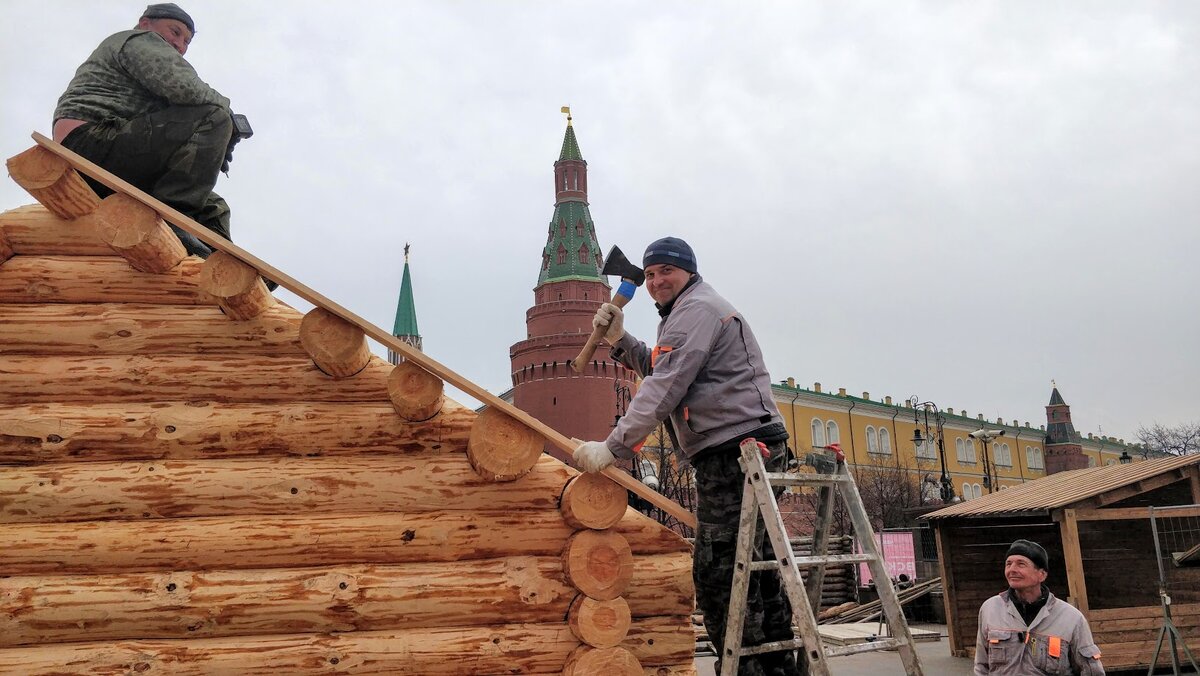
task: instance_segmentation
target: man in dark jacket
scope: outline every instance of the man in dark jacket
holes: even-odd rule
[[[220,170],[227,165],[233,132],[229,100],[200,79],[184,56],[196,31],[192,18],[174,3],[162,3],[148,6],[134,29],[119,32],[104,40],[80,67],[59,100],[54,115],[53,137],[56,141],[189,216],[228,240],[230,208],[213,190]],[[212,251],[197,239],[175,227],[188,252],[205,257]],[[112,192],[95,182],[90,182],[102,197]]]
[[[618,458],[633,458],[635,448],[663,419],[669,419],[676,449],[694,466],[697,486],[699,526],[696,535],[693,570],[697,602],[704,616],[709,637],[721,656],[730,596],[744,476],[738,463],[740,441],[752,436],[769,448],[768,471],[782,471],[786,461],[787,432],[771,393],[771,383],[758,343],[743,317],[697,274],[697,260],[690,246],[679,238],[667,237],[650,244],[643,258],[647,288],[661,316],[656,347],[651,348],[624,331],[622,310],[611,304],[603,304],[592,321],[595,326],[608,326],[605,339],[613,348],[612,356],[644,378],[626,413],[605,441],[584,442],[575,452],[575,460],[585,471],[598,472]],[[792,639],[791,608],[776,571],[757,571],[751,576],[743,635],[746,646]],[[800,673],[793,650],[743,658],[738,674],[792,675]],[[774,557],[760,520],[755,542],[766,558]]]

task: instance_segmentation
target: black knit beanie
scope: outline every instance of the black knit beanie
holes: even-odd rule
[[[665,237],[652,243],[647,247],[643,259],[643,268],[656,264],[667,264],[692,273],[697,273],[697,262],[694,253],[689,245],[681,239],[674,237]]]
[[[195,26],[191,17],[182,9],[174,3],[150,4],[143,13],[141,18],[158,19],[174,19],[183,23],[194,36],[195,34]]]
[[[1034,542],[1022,539],[1018,539],[1011,544],[1006,556],[1019,555],[1023,556],[1031,560],[1037,568],[1044,570],[1048,570],[1048,555],[1046,550],[1040,545]]]

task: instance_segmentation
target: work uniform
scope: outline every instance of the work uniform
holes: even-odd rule
[[[974,671],[975,676],[1030,676],[1055,675],[1104,676],[1099,649],[1095,644],[1086,619],[1076,608],[1047,592],[1046,603],[1030,623],[1026,624],[1013,601],[1011,590],[989,598],[980,609]]]
[[[633,458],[633,448],[649,435],[662,420],[669,418],[677,449],[695,468],[698,504],[693,571],[698,606],[703,613],[709,638],[721,656],[730,596],[744,476],[738,464],[740,442],[750,435],[767,444],[770,454],[767,470],[782,471],[786,463],[787,433],[772,394],[761,350],[750,328],[738,312],[696,274],[669,306],[661,307],[657,346],[651,348],[627,333],[614,346],[612,356],[643,377],[638,392],[604,443],[617,458]],[[776,570],[754,572],[751,576],[743,633],[744,646],[792,639],[791,608]],[[741,659],[739,674],[791,675],[800,673],[794,652],[788,650]],[[774,559],[760,519],[755,539],[758,554]]]
[[[63,145],[189,216],[225,238],[229,238],[229,207],[213,190],[233,131],[228,99],[202,81],[184,57],[154,31],[136,30],[121,31],[104,40],[80,67],[59,100],[53,120],[69,119],[86,121],[62,140]],[[176,228],[190,252],[205,255],[209,249],[202,243]],[[99,184],[89,181],[102,197],[112,192]],[[197,244],[203,251],[193,251]]]

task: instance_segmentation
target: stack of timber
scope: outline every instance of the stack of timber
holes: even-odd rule
[[[304,315],[267,294],[258,271],[219,251],[206,261],[186,256],[159,213],[119,192],[100,201],[69,164],[36,147],[8,161],[9,173],[41,203],[0,213],[0,543],[0,673],[177,674],[477,673],[693,674],[691,548],[675,534],[627,507],[627,494],[606,479],[579,473],[541,452],[545,440],[498,409],[477,414],[442,396],[442,380],[408,360],[395,368],[369,353],[361,330],[320,307]]]
[[[870,602],[862,604],[849,603],[822,611],[818,616],[819,624],[839,624],[863,622],[874,620],[880,617],[882,612],[882,604],[878,599]],[[933,592],[940,592],[942,588],[941,578],[937,577],[897,591],[898,600],[901,606],[906,605]]]

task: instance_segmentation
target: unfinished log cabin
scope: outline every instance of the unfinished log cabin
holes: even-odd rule
[[[1054,595],[1075,605],[1087,618],[1107,671],[1136,669],[1146,674],[1164,623],[1155,540],[1156,529],[1173,621],[1192,653],[1200,656],[1200,566],[1175,564],[1175,556],[1200,543],[1200,456],[1190,455],[1061,472],[927,514],[935,528],[945,592],[944,596],[950,649],[954,655],[974,657],[979,608],[988,597],[1007,590],[1003,569],[1009,544],[1020,537],[1043,544],[1050,556],[1047,584]],[[1166,639],[1156,665],[1170,668],[1170,655]],[[1187,660],[1181,648],[1178,655],[1183,665]]]
[[[0,674],[693,674],[691,547],[676,534],[627,507],[627,491],[605,476],[584,475],[541,452],[546,442],[570,442],[403,343],[387,344],[408,358],[396,368],[369,352],[366,340],[392,338],[283,273],[36,134],[39,145],[7,161],[10,174],[41,203],[0,213]],[[208,260],[186,256],[164,218],[218,248]],[[266,275],[316,305],[305,315],[268,294],[260,276]],[[479,415],[442,395],[446,381],[491,404]],[[81,180],[77,167],[118,191],[102,200]]]

